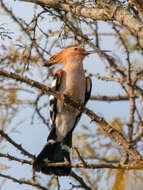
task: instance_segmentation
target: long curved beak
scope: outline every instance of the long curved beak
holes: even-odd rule
[[[85,54],[89,55],[90,54],[101,52],[112,52],[109,50],[93,50],[89,51],[85,51]]]

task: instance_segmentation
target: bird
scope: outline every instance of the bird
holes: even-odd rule
[[[80,119],[82,113],[70,105],[65,104],[51,95],[49,99],[50,109],[50,116],[51,130],[48,137],[45,145],[39,154],[36,158],[33,164],[33,169],[48,175],[67,176],[70,174],[71,169],[70,164],[67,166],[48,166],[49,163],[71,163],[72,134],[77,124]],[[79,103],[85,105],[89,99],[91,94],[92,82],[90,78],[85,76],[85,72],[83,66],[83,62],[84,58],[90,54],[98,52],[94,50],[90,51],[87,51],[83,48],[77,45],[72,45],[74,46],[69,46],[65,48],[60,52],[50,58],[44,65],[49,67],[58,64],[62,64],[64,68],[57,70],[54,76],[51,88],[60,93],[70,96],[70,98]]]

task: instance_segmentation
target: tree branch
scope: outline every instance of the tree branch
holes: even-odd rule
[[[97,95],[92,95],[90,98],[90,100],[106,101],[129,101],[129,97],[126,95],[122,96],[124,95],[111,96],[107,96]]]
[[[0,130],[0,135],[3,137],[11,144],[15,147],[23,153],[21,154],[23,154],[31,158],[34,158],[34,156],[28,152],[23,148],[21,147],[23,146],[19,145],[14,141],[5,133],[4,134],[3,130]]]
[[[52,8],[56,8],[61,9],[67,12],[70,12],[75,15],[96,20],[115,20],[127,27],[134,35],[141,39],[143,39],[143,23],[136,18],[126,9],[118,2],[118,4],[110,4],[107,2],[106,4],[105,2],[103,3],[107,5],[103,8],[96,8],[98,7],[91,8],[84,6],[80,3],[73,3],[73,1],[69,0],[70,1],[62,0],[35,0],[19,0],[22,1],[36,3],[36,4],[48,6]]]
[[[87,182],[84,182],[83,178],[77,175],[75,172],[71,171],[70,174],[70,176],[77,180],[84,189],[89,190],[93,190],[85,183]]]
[[[24,178],[22,179],[17,179],[8,175],[5,175],[0,173],[0,177],[1,177],[14,181],[15,183],[24,184],[30,185],[38,188],[43,190],[47,190],[47,188],[45,188],[45,187],[33,182],[31,182],[31,181]]]
[[[98,164],[100,163],[94,164],[95,163],[91,164],[92,163],[88,164],[88,163],[84,161],[84,164],[83,162],[77,163],[70,163],[66,162],[62,163],[64,162],[50,163],[49,162],[48,167],[52,166],[53,167],[61,167],[66,166],[64,167],[78,168],[95,169],[123,169],[134,170],[139,169],[143,169],[143,165],[138,163],[139,164],[135,164],[127,163],[129,164],[124,164],[117,162],[119,163],[104,163]],[[10,160],[16,161],[21,163],[24,164],[32,165],[32,161],[30,161],[18,158],[13,156],[9,154],[4,154],[0,153],[0,157],[2,157],[6,158]]]
[[[0,153],[0,157],[3,157],[8,159],[11,160],[19,162],[23,164],[27,164],[32,165],[32,161],[30,161],[18,158],[13,156],[9,154],[6,154]]]
[[[61,162],[62,163],[59,162],[55,163],[50,163],[46,165],[49,167],[63,167],[63,166],[75,168],[79,168],[94,169],[104,169],[102,168],[107,169],[123,169],[134,170],[141,169],[142,171],[143,167],[142,163],[140,164],[125,164],[117,163],[113,163],[107,164],[109,163],[94,164],[90,164],[86,163],[86,165],[83,163],[73,163],[63,162],[65,163]]]

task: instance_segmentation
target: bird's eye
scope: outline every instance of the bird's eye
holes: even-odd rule
[[[78,50],[78,48],[74,48],[74,50]]]

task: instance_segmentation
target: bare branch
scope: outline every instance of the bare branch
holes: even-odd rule
[[[5,175],[0,173],[0,177],[1,177],[14,181],[15,183],[24,184],[30,185],[34,187],[36,187],[42,190],[47,190],[47,188],[45,188],[45,187],[30,181],[31,180],[23,179],[25,178],[21,179],[17,179],[8,175]]]
[[[143,26],[142,22],[138,20],[126,9],[118,2],[118,4],[109,4],[107,1],[106,6],[107,7],[101,8],[95,8],[97,7],[92,8],[86,7],[79,3],[73,3],[73,1],[54,0],[55,1],[49,0],[36,0],[38,1],[32,0],[23,0],[21,1],[36,3],[36,4],[48,6],[52,8],[56,8],[61,9],[67,12],[71,12],[73,14],[87,18],[90,18],[96,20],[115,20],[119,22],[128,28],[134,35],[139,37],[139,38],[143,39]]]
[[[21,153],[31,158],[34,158],[34,156],[28,152],[23,148],[21,147],[23,146],[19,145],[13,140],[5,133],[4,134],[3,130],[0,130],[0,135],[3,137],[11,144],[19,150],[21,151]]]
[[[130,169],[128,170],[137,169],[142,169],[143,167],[141,164],[130,164],[132,163],[127,164],[123,164],[118,162],[119,163],[109,163],[93,164],[95,163],[91,164],[88,164],[88,163],[84,161],[85,162],[75,163],[77,164],[73,163],[64,162],[59,163],[61,162],[55,163],[49,163],[48,166],[57,167],[57,166],[60,167],[64,167],[62,166],[76,168],[95,169],[99,169],[103,168],[106,169],[104,168],[108,169],[106,168],[110,169],[108,168],[115,169]],[[9,154],[4,154],[0,153],[0,157],[4,157],[10,160],[16,161],[21,163],[24,164],[32,165],[32,161],[25,160],[23,159],[17,158]],[[70,176],[72,174],[71,172]]]
[[[27,160],[21,159],[13,156],[9,154],[4,154],[0,153],[0,157],[3,157],[8,159],[11,160],[19,162],[23,164],[27,164],[32,165],[32,162]]]
[[[129,101],[129,97],[126,95],[122,96],[124,95],[111,96],[107,96],[97,95],[92,95],[90,98],[90,100],[105,101]]]
[[[78,176],[75,172],[71,171],[70,176],[77,180],[80,184],[81,186],[82,187],[87,190],[92,190],[84,181],[82,177]]]
[[[142,164],[130,164],[114,163],[109,163],[111,164],[106,163],[102,164],[103,163],[99,164],[90,164],[86,163],[86,165],[83,163],[76,163],[78,164],[74,163],[62,162],[61,163],[59,162],[57,163],[50,163],[49,162],[48,167],[52,166],[53,167],[61,167],[65,166],[66,167],[79,168],[94,169],[99,169],[103,168],[106,169],[104,168],[109,169],[126,169],[130,170],[143,169],[143,168]]]

